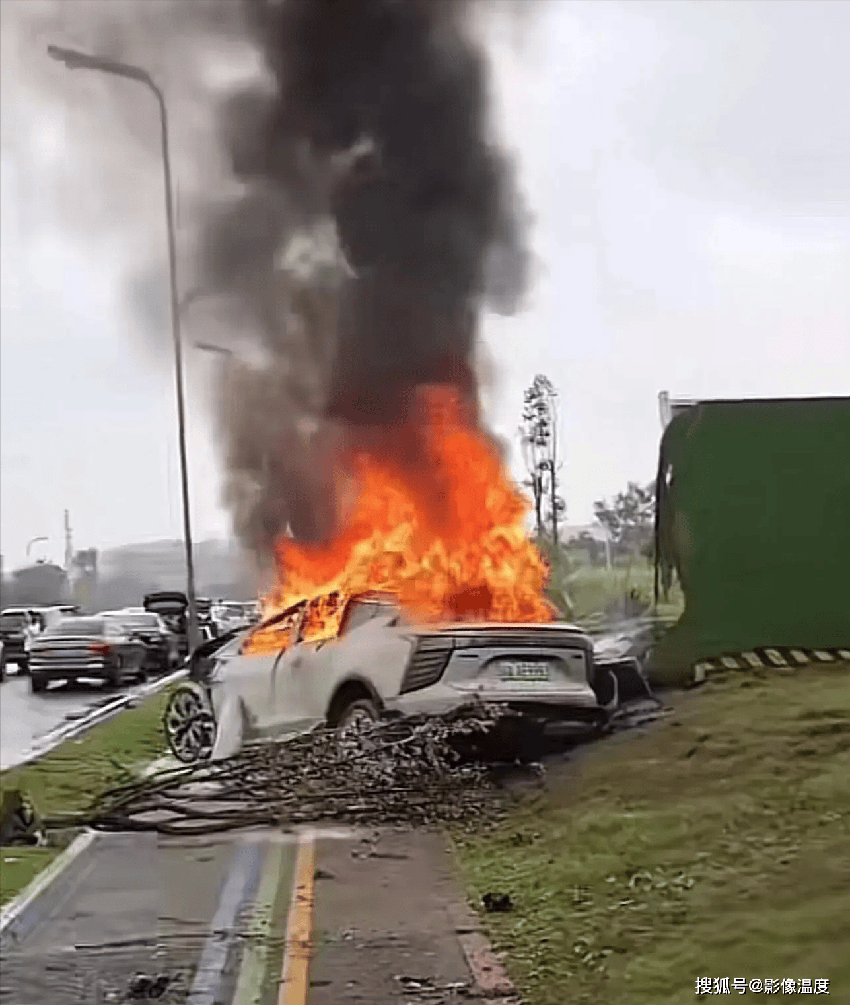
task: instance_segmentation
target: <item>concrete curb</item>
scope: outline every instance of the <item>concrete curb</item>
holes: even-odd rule
[[[495,1005],[519,1005],[520,998],[502,963],[496,955],[489,941],[484,933],[479,919],[466,904],[457,902],[450,905],[448,909],[449,917],[474,983],[476,994]]]
[[[55,859],[43,870],[35,876],[33,880],[0,911],[0,933],[2,933],[58,878],[61,873],[93,843],[97,836],[97,832],[90,830],[81,834]]]
[[[447,906],[447,913],[473,981],[475,994],[493,1005],[521,1005],[522,1001],[505,968],[484,932],[481,919],[466,900],[455,900]],[[457,844],[449,837],[447,850],[451,856],[455,881],[462,891],[465,887],[459,868]]]
[[[9,902],[0,912],[0,935],[71,865],[71,863],[92,844],[99,835],[97,831],[89,830],[79,835],[59,856],[34,877],[32,881]],[[146,765],[140,774],[143,779],[160,771],[182,766],[170,755],[165,755]]]
[[[728,653],[718,656],[704,659],[694,664],[692,670],[694,683],[701,684],[715,672],[727,672],[731,670],[770,669],[791,670],[808,666],[850,661],[850,648],[833,648],[816,650],[799,647],[779,647],[773,648],[759,647],[755,650],[738,653]]]
[[[189,670],[183,668],[148,684],[141,685],[120,696],[74,721],[49,733],[42,742],[34,745],[27,751],[22,759],[4,770],[20,767],[39,759],[65,741],[79,737],[95,726],[107,721],[122,711],[143,699],[186,677]]]

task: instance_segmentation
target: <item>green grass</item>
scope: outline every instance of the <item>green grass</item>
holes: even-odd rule
[[[580,619],[592,614],[603,612],[619,602],[634,588],[647,604],[652,604],[654,599],[654,568],[643,560],[636,560],[631,568],[615,566],[609,569],[584,565],[573,569],[567,577],[566,588],[573,605],[575,618]],[[684,599],[678,584],[674,584],[670,594],[669,602],[658,606],[668,612],[679,615],[684,607]]]
[[[496,948],[507,951],[506,964],[528,1005],[604,1002],[608,1005],[674,1005],[694,1001],[697,977],[829,979],[833,1000],[850,1001],[850,782],[850,665],[789,672],[741,673],[674,699],[677,711],[645,732],[624,734],[584,752],[549,777],[546,790],[526,799],[503,828],[485,837],[461,838],[457,850],[475,904],[486,891],[509,892],[516,906],[511,914],[485,916]]]
[[[21,848],[13,847],[3,848],[0,860],[0,905],[4,904],[22,890],[44,869],[52,862],[67,844],[63,843],[43,848]]]
[[[167,752],[161,721],[170,688],[152,695],[135,708],[128,709],[76,739],[68,740],[35,762],[0,772],[0,791],[21,789],[30,796],[42,817],[52,817],[83,810],[98,793],[109,787],[129,780],[138,768]],[[0,905],[14,896],[57,856],[68,843],[69,835],[57,834],[46,848],[18,847],[3,848],[0,860]]]

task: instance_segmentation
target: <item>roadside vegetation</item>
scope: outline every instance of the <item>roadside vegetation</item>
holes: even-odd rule
[[[545,540],[542,545],[552,571],[548,595],[564,616],[571,620],[582,621],[607,615],[613,618],[626,617],[652,610],[677,618],[684,610],[684,597],[678,584],[674,584],[668,596],[655,607],[654,600],[654,566],[643,557],[614,560],[609,568],[602,564],[589,563],[581,550],[565,548],[555,557],[550,546]]]
[[[148,764],[165,754],[166,748],[161,722],[170,688],[150,696],[135,708],[128,709],[76,739],[68,740],[36,761],[0,772],[0,793],[19,789],[29,797],[42,818],[83,810],[95,796],[110,787],[128,781]],[[51,834],[48,847],[9,846],[0,849],[0,904],[4,904],[21,890],[67,846],[73,834]]]
[[[509,895],[514,906],[511,912],[485,915],[491,936],[528,1005],[599,1002],[609,1005],[672,1005],[695,1000],[698,977],[765,979],[828,979],[833,1000],[850,1001],[850,846],[850,664],[833,664],[800,670],[741,672],[711,681],[698,691],[677,693],[669,716],[644,731],[629,732],[580,751],[562,767],[551,770],[544,789],[526,797],[504,827],[487,836],[458,838],[459,859],[475,905],[488,893]]]

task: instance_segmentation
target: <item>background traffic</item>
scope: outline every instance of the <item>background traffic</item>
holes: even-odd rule
[[[163,591],[146,595],[139,606],[82,614],[76,605],[24,606],[7,607],[0,612],[0,680],[4,680],[13,665],[18,674],[29,675],[31,692],[42,693],[53,683],[63,682],[70,685],[86,681],[98,681],[116,687],[177,669],[188,654],[186,594],[175,591]],[[246,627],[259,618],[258,603],[199,598],[199,625],[203,640],[210,640],[239,627]]]

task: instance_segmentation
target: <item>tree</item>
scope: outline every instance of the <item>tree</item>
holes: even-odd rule
[[[613,547],[617,553],[633,555],[651,553],[654,526],[655,490],[654,481],[645,486],[629,481],[626,491],[618,494],[612,502],[601,500],[594,502],[594,511],[596,518],[605,528],[609,535]]]
[[[524,404],[520,434],[524,460],[530,477],[524,484],[531,489],[534,505],[537,536],[542,537],[544,533],[544,518],[548,519],[551,527],[551,537],[554,547],[558,548],[558,525],[566,510],[566,503],[557,493],[557,474],[560,469],[557,457],[557,419],[556,402],[557,394],[551,381],[545,375],[537,374],[524,395]]]
[[[605,542],[599,540],[585,530],[580,533],[571,543],[573,547],[585,551],[588,559],[591,565],[596,566],[605,565],[606,561],[607,547]]]

